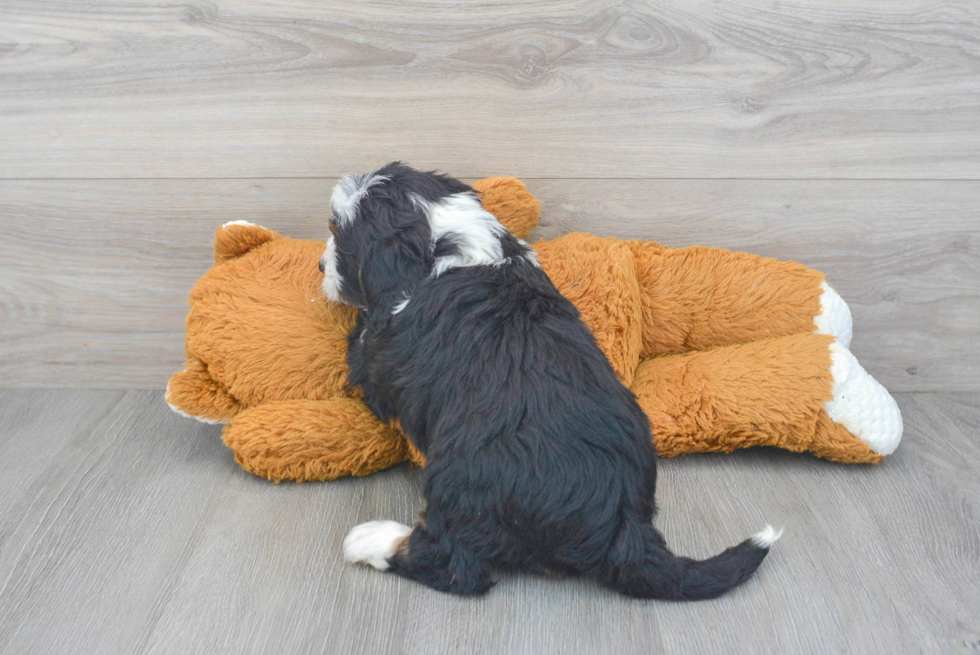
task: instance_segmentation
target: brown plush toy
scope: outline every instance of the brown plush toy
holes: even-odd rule
[[[561,292],[576,305],[622,381],[633,390],[650,420],[658,453],[665,456],[766,445],[804,452],[842,463],[876,463],[896,449],[902,433],[901,415],[891,395],[863,370],[848,349],[852,321],[845,302],[824,282],[822,274],[801,265],[705,247],[672,249],[653,242],[620,240],[576,233],[533,245],[543,268]],[[259,226],[235,221],[216,230],[215,264],[192,289],[186,328],[186,368],[171,378],[165,399],[175,411],[198,420],[227,423],[222,437],[244,469],[277,482],[333,479],[347,475],[366,475],[408,459],[422,465],[425,458],[409,444],[395,424],[380,423],[347,387],[346,336],[353,326],[354,309],[323,299],[318,265],[324,242],[290,239]],[[521,182],[511,178],[491,178],[475,184],[485,207],[517,236],[526,239],[540,216],[538,203]]]

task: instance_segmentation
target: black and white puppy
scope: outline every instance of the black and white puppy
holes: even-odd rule
[[[534,253],[484,210],[474,189],[450,177],[418,171],[396,162],[363,176],[345,175],[332,192],[331,239],[321,262],[325,297],[361,308],[349,342],[350,385],[363,387],[365,402],[380,420],[399,419],[407,436],[428,458],[422,475],[427,506],[421,522],[413,528],[389,521],[375,521],[356,526],[344,540],[345,557],[419,581],[440,591],[479,595],[490,587],[493,566],[590,576],[632,597],[696,599],[716,597],[752,576],[778,535],[770,528],[706,561],[674,556],[652,524],[656,474],[655,453],[648,421],[632,394],[620,382],[572,303],[561,295],[537,263]]]

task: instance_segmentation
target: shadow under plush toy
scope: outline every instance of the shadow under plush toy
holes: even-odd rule
[[[668,456],[766,445],[801,451],[841,463],[876,463],[896,449],[902,433],[901,413],[889,393],[866,373],[848,349],[852,320],[846,304],[824,281],[824,275],[799,264],[699,246],[674,249],[649,241],[626,241],[575,233],[533,245],[543,268],[561,292],[576,305],[620,379],[633,391],[649,417],[658,454]],[[215,239],[215,264],[192,289],[186,328],[186,367],[169,381],[166,400],[176,412],[210,423],[227,423],[222,437],[244,469],[277,482],[321,480],[367,475],[408,459],[421,466],[425,459],[402,435],[397,425],[380,423],[347,385],[346,340],[357,310],[323,299],[318,264],[325,247],[322,241],[289,239],[263,227],[235,221],[218,228]],[[518,179],[492,178],[476,183],[485,207],[517,236],[526,239],[540,216],[539,204]]]

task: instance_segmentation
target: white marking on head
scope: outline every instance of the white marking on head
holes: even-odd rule
[[[227,222],[220,227],[226,228],[230,226],[239,226],[250,227],[255,226],[255,224],[242,220],[237,220],[233,221]]]
[[[783,533],[783,529],[777,530],[768,524],[763,530],[751,537],[752,543],[758,547],[767,549],[780,538]]]
[[[393,556],[398,545],[401,541],[410,535],[413,529],[408,526],[392,521],[371,521],[354,527],[345,538],[343,544],[343,551],[346,560],[353,563],[365,563],[381,571],[389,569],[388,559]]]
[[[360,201],[372,186],[388,181],[388,177],[375,175],[375,171],[362,176],[357,176],[353,174],[346,174],[342,176],[334,187],[331,196],[331,209],[343,226],[355,220]]]
[[[455,268],[483,265],[500,265],[505,263],[500,239],[506,232],[506,228],[490,213],[484,209],[474,193],[465,192],[451,195],[430,204],[414,193],[411,200],[426,212],[429,221],[433,246],[442,238],[450,237],[457,248],[457,253],[436,258],[431,277],[437,277],[446,271]]]
[[[331,301],[345,303],[340,293],[341,287],[343,280],[337,269],[335,237],[331,237],[328,241],[325,251],[321,259],[324,266],[324,276],[322,284],[322,289],[325,297]]]

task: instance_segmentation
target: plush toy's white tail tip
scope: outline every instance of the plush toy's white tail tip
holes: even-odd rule
[[[765,548],[767,549],[780,538],[783,533],[783,529],[776,530],[773,526],[767,525],[764,529],[751,537],[752,543],[760,548]]]

